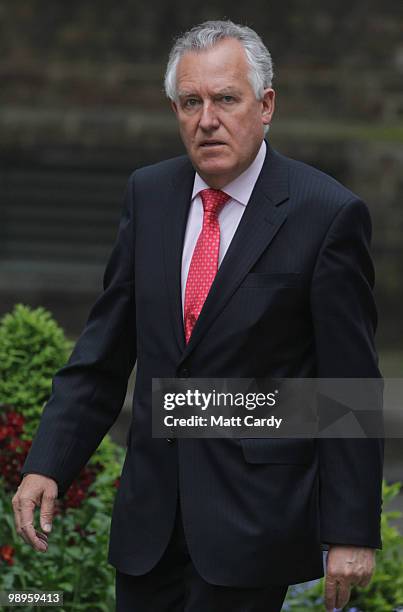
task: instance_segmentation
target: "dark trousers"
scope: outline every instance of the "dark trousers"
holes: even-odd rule
[[[178,504],[175,524],[169,544],[161,559],[149,573],[139,576],[133,576],[116,571],[116,612],[280,612],[288,586],[271,586],[263,588],[240,588],[214,585],[207,582],[198,574],[191,560],[187,547]]]

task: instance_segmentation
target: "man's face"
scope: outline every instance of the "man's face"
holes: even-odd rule
[[[189,156],[198,173],[213,188],[220,189],[241,174],[252,162],[257,154],[264,135],[264,125],[270,123],[274,110],[275,91],[270,88],[266,89],[262,100],[257,100],[248,76],[249,66],[242,43],[234,39],[225,39],[210,49],[199,52],[188,52],[183,55],[177,66],[177,87],[178,97],[176,102],[172,102],[172,106],[177,116],[181,136]]]

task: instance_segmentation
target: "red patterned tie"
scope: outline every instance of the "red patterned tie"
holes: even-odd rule
[[[203,225],[193,252],[186,283],[184,309],[184,323],[186,343],[189,342],[192,331],[200,313],[217,271],[220,239],[220,229],[218,219],[219,212],[230,197],[222,191],[213,189],[205,189],[200,192],[204,210]]]

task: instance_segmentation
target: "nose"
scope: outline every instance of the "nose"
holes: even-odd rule
[[[211,101],[206,101],[203,105],[199,123],[200,128],[204,131],[210,131],[219,128],[219,120],[213,105]]]

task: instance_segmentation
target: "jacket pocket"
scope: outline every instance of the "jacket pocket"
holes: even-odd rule
[[[300,464],[311,464],[314,458],[316,450],[316,443],[314,439],[269,438],[242,438],[240,440],[243,453],[245,460],[250,463]]]
[[[269,287],[278,288],[276,287],[285,288],[292,288],[298,286],[300,279],[300,273],[284,273],[280,272],[276,273],[257,273],[253,272],[246,275],[239,288],[262,288]]]

